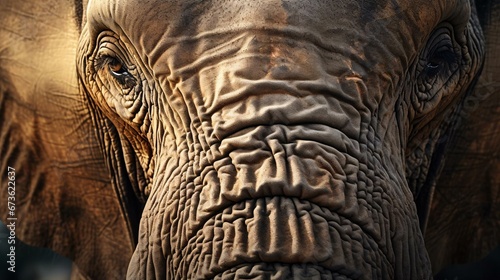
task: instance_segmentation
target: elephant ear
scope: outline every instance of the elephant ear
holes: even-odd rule
[[[485,256],[500,243],[500,56],[500,2],[492,0],[475,1],[486,42],[485,50],[486,58],[483,70],[473,93],[465,102],[454,144],[448,152],[446,162],[434,192],[425,239],[435,273],[450,263],[463,263],[475,261]]]
[[[129,216],[120,202],[125,195],[114,187],[109,169],[98,140],[97,133],[84,95],[79,92],[75,62],[83,4],[72,0],[28,1],[2,1],[0,8],[0,209],[1,220],[7,224],[15,221],[17,238],[31,245],[47,247],[73,260],[83,277],[95,279],[123,279],[135,245],[134,235]],[[8,194],[8,184],[15,185],[15,193]],[[9,207],[16,206],[11,213]]]

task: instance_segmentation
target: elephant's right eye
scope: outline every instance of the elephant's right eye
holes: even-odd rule
[[[121,62],[115,59],[110,62],[109,61],[108,67],[111,72],[111,74],[115,76],[119,76],[123,75],[127,73],[127,70],[126,70]]]
[[[112,78],[122,86],[122,88],[127,89],[134,87],[136,84],[136,80],[132,74],[128,70],[122,62],[116,58],[109,56],[102,56],[96,61],[96,66],[97,70],[106,70]]]

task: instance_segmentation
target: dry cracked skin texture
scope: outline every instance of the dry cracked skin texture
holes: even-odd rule
[[[113,189],[90,207],[108,209],[107,214],[115,217],[106,230],[113,226],[125,258],[138,240],[128,270],[129,279],[256,279],[260,278],[363,279],[429,279],[431,270],[419,223],[426,218],[426,190],[432,187],[441,162],[443,148],[463,98],[478,73],[482,59],[482,38],[471,2],[461,0],[434,2],[416,1],[213,1],[97,1],[88,3],[77,50],[78,105],[70,118],[81,120],[77,133],[87,135],[89,143],[82,153],[92,155],[89,160],[110,171],[105,174],[95,171],[104,191]],[[82,273],[95,277],[107,271],[92,268],[92,254],[106,255],[102,252],[84,252],[76,262]],[[65,254],[74,256],[81,248]],[[82,212],[87,220],[93,216]],[[118,252],[111,248],[106,253]]]

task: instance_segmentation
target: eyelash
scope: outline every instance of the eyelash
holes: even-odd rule
[[[98,57],[95,63],[95,67],[96,71],[106,71],[125,89],[133,88],[136,84],[136,80],[131,73],[129,73],[127,68],[125,67],[123,63],[116,58],[109,56],[103,56]],[[117,68],[119,65],[119,69],[116,70],[111,68]]]

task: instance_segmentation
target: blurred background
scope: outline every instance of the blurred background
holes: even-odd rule
[[[7,263],[9,257],[7,255],[10,251],[10,244],[7,243],[10,230],[0,220],[0,279],[5,280],[69,280],[70,278],[72,262],[48,249],[29,246],[17,240],[15,245],[16,247],[16,260],[15,273],[11,272],[7,269],[11,266]]]

